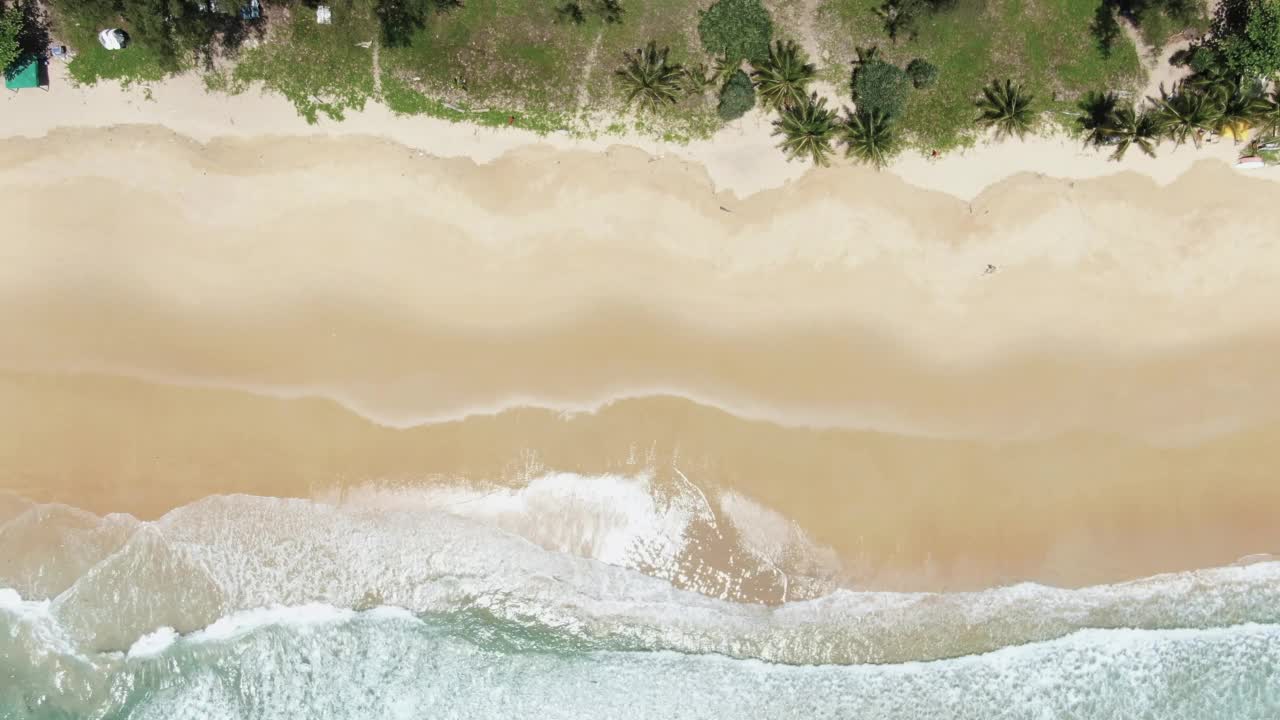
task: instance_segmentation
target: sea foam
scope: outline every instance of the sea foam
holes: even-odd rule
[[[486,618],[534,633],[554,632],[572,639],[577,647],[621,647],[710,653],[796,664],[892,663],[953,657],[1065,636],[1082,628],[1205,628],[1280,621],[1280,563],[1273,562],[1159,576],[1129,583],[1068,590],[1027,583],[973,593],[895,593],[840,591],[771,608],[716,600],[631,569],[544,548],[483,521],[432,508],[405,507],[394,509],[245,496],[209,497],[140,527],[126,544],[100,562],[48,605],[63,631],[85,650],[126,652],[141,636],[166,626],[189,635],[245,610],[324,603],[338,608],[401,607],[415,613],[482,612]]]

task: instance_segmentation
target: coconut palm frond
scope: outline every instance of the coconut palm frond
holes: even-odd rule
[[[774,124],[773,134],[782,136],[779,146],[790,159],[808,158],[816,165],[827,166],[832,151],[831,140],[836,131],[837,122],[836,113],[826,107],[826,100],[813,93],[802,103],[785,107]]]
[[[846,118],[839,131],[847,156],[855,158],[878,169],[885,167],[899,149],[899,141],[890,117],[880,110],[863,111],[854,113],[846,109]]]
[[[640,110],[653,112],[662,106],[674,104],[679,100],[684,74],[683,66],[668,61],[669,48],[657,49],[655,42],[650,41],[647,46],[625,54],[625,65],[616,72],[628,105],[636,105]]]
[[[752,74],[758,96],[766,107],[780,109],[789,105],[802,104],[806,99],[806,88],[816,74],[816,66],[807,62],[807,56],[795,41],[777,41],[770,50],[768,57]]]
[[[1031,107],[1034,96],[1026,92],[1022,86],[1007,79],[1003,82],[993,81],[983,89],[983,97],[976,103],[980,112],[977,121],[981,126],[994,128],[999,139],[1017,135],[1021,140],[1034,124],[1037,117]]]

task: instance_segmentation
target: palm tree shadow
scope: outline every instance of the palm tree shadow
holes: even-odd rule
[[[22,16],[22,25],[17,38],[22,56],[36,56],[42,59],[46,58],[50,46],[52,42],[49,30],[48,19],[42,7],[34,0],[26,0],[16,6]]]

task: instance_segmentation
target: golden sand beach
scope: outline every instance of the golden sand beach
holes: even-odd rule
[[[864,589],[969,589],[1029,580],[1071,587],[1218,564],[1279,548],[1280,379],[1274,373],[1280,340],[1280,238],[1262,217],[1280,195],[1280,185],[1244,176],[1212,158],[1161,181],[1132,172],[1084,180],[1015,173],[970,198],[919,187],[894,174],[847,167],[811,172],[778,188],[725,190],[694,160],[617,147],[603,151],[524,146],[485,162],[437,158],[387,139],[274,136],[193,140],[158,126],[66,130],[0,141],[0,486],[34,500],[149,518],[213,493],[243,493],[384,502],[372,488],[519,487],[540,473],[650,475],[656,487],[691,483],[728,534],[680,562],[729,573],[739,539],[787,547],[768,560],[789,574]],[[741,586],[737,597],[778,601],[781,588],[762,578]]]

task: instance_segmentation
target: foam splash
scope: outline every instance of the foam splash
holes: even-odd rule
[[[142,636],[130,646],[126,654],[128,659],[132,660],[157,656],[173,644],[178,637],[176,629],[165,626]]]
[[[279,605],[237,612],[219,619],[208,627],[191,635],[189,643],[224,642],[247,635],[263,627],[282,626],[304,629],[323,624],[343,622],[353,617],[354,611],[321,603],[310,603],[305,605],[289,607]]]
[[[165,626],[189,635],[245,610],[322,603],[340,608],[402,607],[414,613],[482,612],[485,619],[536,635],[555,632],[577,647],[610,647],[718,654],[796,664],[890,663],[953,657],[1061,637],[1083,628],[1210,628],[1250,622],[1280,622],[1280,563],[1271,562],[1162,576],[1124,584],[1069,590],[1026,584],[973,593],[879,593],[840,591],[771,608],[722,601],[680,589],[660,578],[564,552],[549,551],[490,524],[436,508],[378,507],[244,496],[209,497],[138,528],[126,544],[103,559],[45,607],[69,642],[85,651],[126,652],[143,636]]]
[[[656,489],[649,478],[616,478],[601,485],[609,502],[636,502],[636,507],[616,512],[589,494],[578,477],[545,476],[537,487],[489,493],[455,489],[447,496],[378,491],[334,502],[235,496],[207,498],[140,525],[117,547],[103,544],[88,570],[53,598],[28,599],[15,588],[0,593],[0,717],[34,718],[535,717],[545,718],[944,717],[1217,718],[1264,717],[1280,704],[1280,562],[1266,561],[1070,591],[1028,583],[970,594],[839,592],[771,607],[733,603],[690,592],[631,566],[665,554],[646,554],[655,534],[688,551],[694,525],[711,526],[717,517],[694,489]],[[750,553],[784,571],[815,548],[797,528],[744,496],[720,496],[719,511]],[[99,537],[95,523],[120,527],[120,520],[27,509],[23,526],[46,530],[45,537]],[[593,520],[551,529],[556,504]]]
[[[691,522],[699,515],[698,500],[686,494],[659,492],[651,472],[631,477],[611,474],[590,476],[554,471],[534,478],[519,488],[449,485],[413,488],[392,488],[368,485],[319,495],[321,501],[363,509],[439,511],[479,521],[525,538],[547,550],[575,555],[626,568],[667,567],[677,562],[685,547]]]

